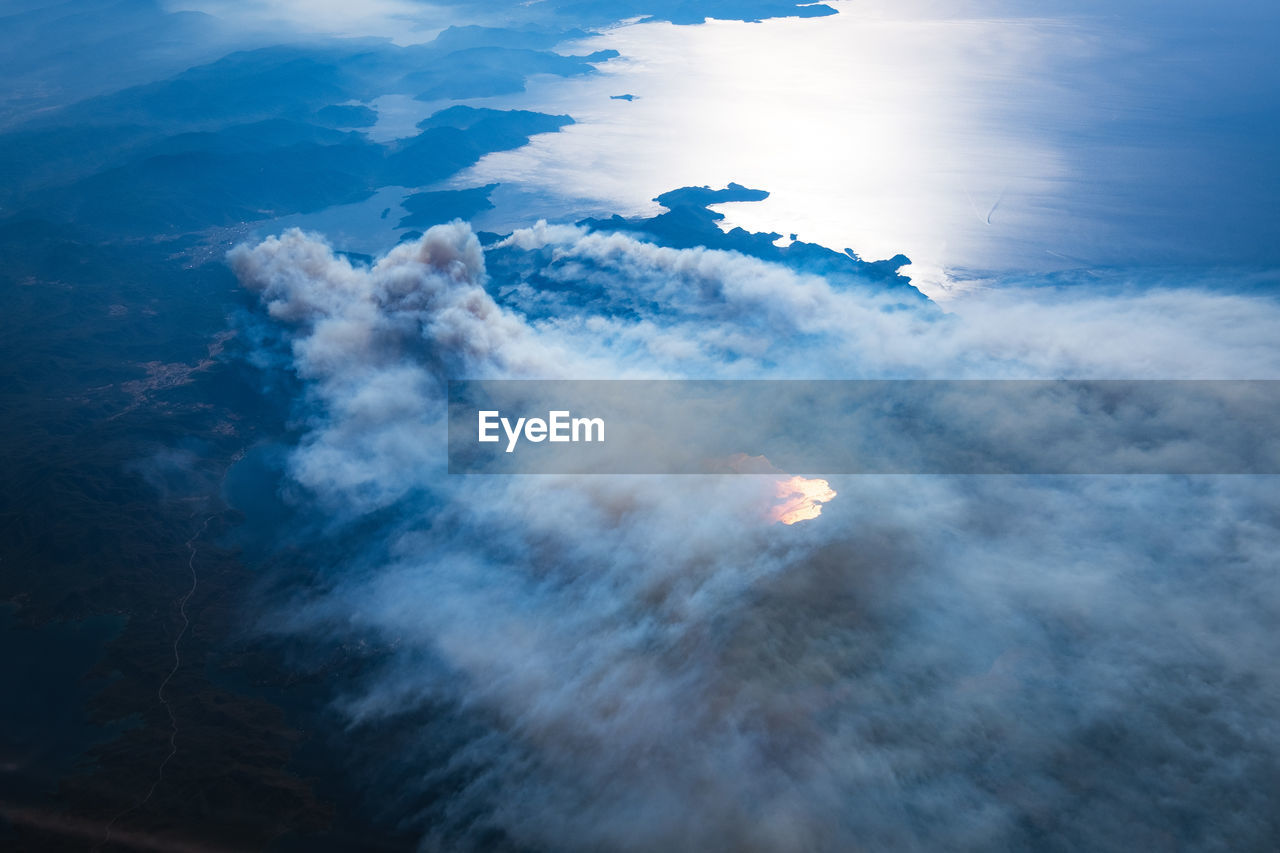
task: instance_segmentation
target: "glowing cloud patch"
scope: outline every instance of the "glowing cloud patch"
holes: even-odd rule
[[[782,502],[772,508],[770,515],[773,520],[788,525],[818,517],[822,511],[822,505],[835,497],[838,493],[823,479],[794,476],[778,482],[776,494]]]

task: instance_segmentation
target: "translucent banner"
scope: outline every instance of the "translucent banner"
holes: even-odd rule
[[[1280,474],[1280,381],[1272,380],[713,380],[482,380],[449,382],[448,441],[450,474],[679,474],[797,472],[829,474]]]

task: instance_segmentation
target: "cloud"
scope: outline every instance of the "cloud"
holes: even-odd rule
[[[310,384],[312,429],[294,459],[293,474],[301,484],[321,494],[340,494],[362,510],[389,503],[418,485],[419,471],[438,471],[443,425],[442,382],[447,376],[556,375],[564,353],[538,339],[520,319],[496,305],[483,289],[484,261],[478,241],[464,224],[433,227],[417,242],[396,247],[369,270],[355,267],[320,240],[293,228],[254,247],[239,246],[229,254],[232,269],[247,286],[259,292],[270,316],[286,328],[298,374]]]
[[[668,248],[621,234],[541,224],[515,232],[495,249],[535,253],[537,276],[561,287],[539,289],[524,282],[506,285],[505,301],[528,314],[553,318],[551,324],[585,339],[602,337],[617,354],[640,348],[648,362],[671,375],[786,377],[1083,378],[1267,378],[1280,376],[1280,353],[1271,341],[1280,310],[1275,299],[1231,292],[1215,281],[1195,288],[1132,279],[1069,281],[1060,287],[1000,288],[974,293],[950,303],[946,314],[932,306],[903,306],[896,294],[869,287],[837,287],[823,279],[728,251]]]
[[[409,727],[404,750],[367,756],[396,820],[419,827],[427,849],[492,849],[499,844],[560,850],[1142,849],[1264,849],[1277,834],[1273,771],[1280,759],[1279,578],[1280,496],[1269,478],[828,478],[837,495],[814,520],[788,527],[770,522],[777,477],[449,477],[444,473],[443,382],[453,377],[1040,375],[1277,375],[1274,300],[1198,290],[1026,291],[980,295],[947,315],[726,252],[666,249],[627,237],[545,225],[519,231],[486,253],[464,224],[439,226],[366,268],[352,266],[317,238],[295,231],[232,252],[233,269],[261,297],[306,385],[305,432],[289,472],[362,555],[334,566],[323,588],[300,590],[263,621],[317,645],[372,641],[387,651],[360,681],[334,687],[357,754],[367,732]]]

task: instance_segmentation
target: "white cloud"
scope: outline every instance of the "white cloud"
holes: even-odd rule
[[[554,302],[508,281],[486,282],[483,252],[466,226],[452,223],[397,248],[369,269],[353,267],[317,239],[296,231],[233,252],[232,265],[280,325],[309,390],[307,435],[293,457],[293,474],[339,520],[393,504],[399,512],[369,531],[365,556],[337,566],[330,586],[272,615],[273,626],[325,642],[374,637],[389,650],[382,668],[343,690],[340,705],[359,732],[433,708],[416,750],[378,760],[403,765],[422,792],[447,787],[449,803],[420,814],[425,847],[483,847],[492,828],[520,844],[570,850],[709,850],[986,849],[1034,845],[1040,823],[1068,813],[1081,819],[1051,826],[1068,847],[1116,850],[1118,838],[1154,840],[1174,816],[1236,849],[1258,842],[1266,828],[1230,816],[1264,813],[1280,703],[1275,667],[1280,503],[1270,480],[830,478],[838,495],[814,522],[787,527],[769,522],[775,477],[449,477],[443,474],[442,381],[453,376],[1277,375],[1274,300],[1193,290],[1086,292],[1035,290],[977,294],[946,315],[929,308],[890,310],[897,300],[726,252],[666,249],[625,237],[545,224],[516,232],[497,252],[519,252],[566,289]],[[489,290],[553,309],[534,320],[495,301]],[[462,742],[443,767],[428,755],[435,742]]]

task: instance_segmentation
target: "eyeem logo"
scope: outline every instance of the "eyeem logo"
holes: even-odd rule
[[[604,442],[604,420],[600,418],[573,418],[569,410],[553,410],[548,412],[548,418],[518,418],[513,425],[509,418],[502,417],[498,410],[480,410],[478,414],[478,441],[490,443],[500,441],[499,426],[505,434],[507,441],[505,452],[512,453],[521,437],[530,442],[537,443],[547,440],[554,442]]]

